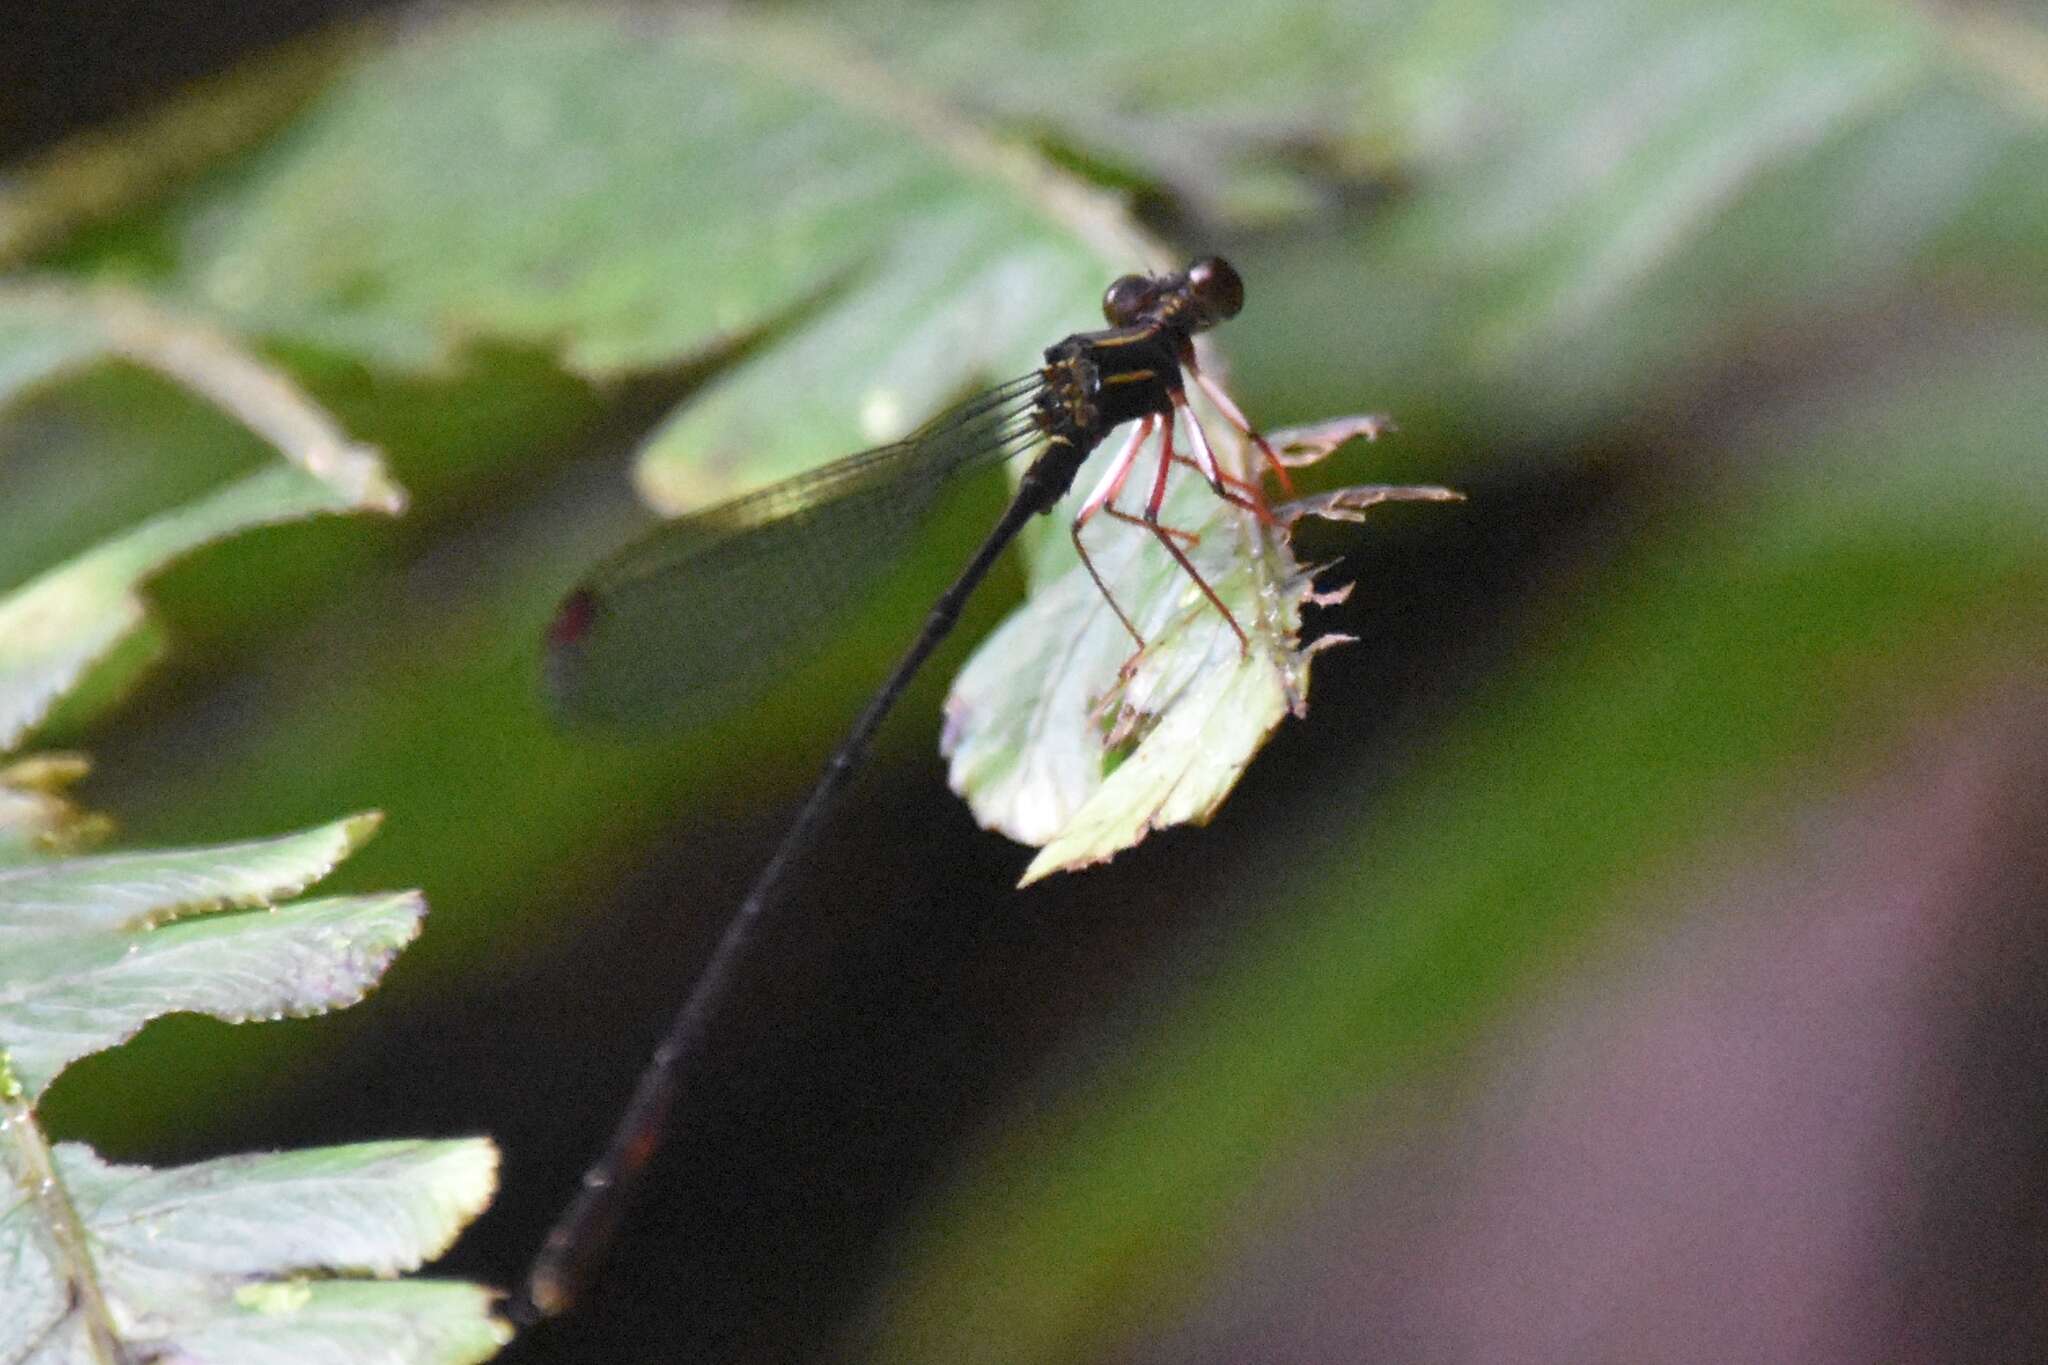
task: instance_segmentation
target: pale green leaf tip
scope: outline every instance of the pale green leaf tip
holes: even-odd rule
[[[1067,871],[1077,871],[1109,861],[1114,857],[1114,851],[1101,851],[1088,856],[1076,857],[1057,845],[1050,845],[1037,852],[1016,884],[1016,889],[1021,890],[1056,873]]]
[[[498,1191],[503,1154],[488,1136],[447,1140],[440,1143],[442,1171],[437,1187],[451,1202],[453,1215],[452,1225],[445,1239],[427,1252],[428,1260],[445,1253],[465,1226],[485,1210]]]
[[[343,848],[341,854],[344,858],[362,847],[380,828],[385,818],[382,811],[370,810],[348,816],[335,823],[343,838]]]
[[[362,444],[348,443],[325,449],[313,448],[300,452],[299,458],[308,472],[340,491],[351,508],[393,516],[403,515],[408,505],[408,494],[387,472],[379,448]]]

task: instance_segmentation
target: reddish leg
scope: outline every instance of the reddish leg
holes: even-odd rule
[[[1168,471],[1177,458],[1173,448],[1173,425],[1170,418],[1162,423],[1161,451],[1151,492],[1140,521],[1158,539],[1221,615],[1239,639],[1242,652],[1248,657],[1250,653],[1249,638],[1228,608],[1169,533],[1173,529],[1161,525],[1159,518],[1166,490]]]
[[[1213,491],[1224,500],[1254,514],[1266,525],[1281,525],[1264,502],[1257,485],[1228,474],[1222,474],[1220,486],[1212,485]],[[1200,473],[1201,467],[1197,461],[1177,453],[1174,461]]]
[[[1204,429],[1191,408],[1183,401],[1177,401],[1176,410],[1186,415],[1196,448],[1196,458],[1173,454],[1172,459],[1199,471],[1219,498],[1254,513],[1264,525],[1275,526],[1280,524],[1267,507],[1262,490],[1254,483],[1223,472]]]
[[[1128,516],[1114,507],[1113,500],[1122,489],[1144,441],[1159,422],[1157,415],[1147,415],[1141,419],[1077,513],[1071,525],[1071,536],[1080,561],[1122,625],[1135,642],[1139,654],[1146,648],[1146,642],[1119,604],[1090,558],[1081,537],[1082,528],[1097,512],[1106,508],[1112,516],[1128,520]],[[1131,665],[1128,660],[1123,668],[1127,671]],[[1170,445],[1170,424],[1167,437]]]
[[[1294,490],[1290,476],[1277,454],[1263,436],[1251,426],[1247,418],[1220,385],[1198,369],[1190,355],[1183,365],[1184,370],[1191,375],[1232,425],[1254,443],[1277,479],[1283,492],[1291,496]]]

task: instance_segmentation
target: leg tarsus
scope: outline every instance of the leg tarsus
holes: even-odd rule
[[[1146,521],[1142,516],[1125,512],[1113,506],[1106,506],[1103,510],[1118,520],[1179,539],[1186,547],[1191,548],[1199,544],[1201,538],[1199,533],[1176,527]]]
[[[1219,471],[1221,487],[1212,482],[1211,487],[1218,497],[1253,514],[1265,525],[1275,527],[1284,525],[1283,521],[1272,513],[1256,484]],[[1200,473],[1202,468],[1197,462],[1183,455],[1175,454],[1174,461]]]

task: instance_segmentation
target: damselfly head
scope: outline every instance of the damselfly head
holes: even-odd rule
[[[1132,274],[1117,278],[1105,292],[1102,305],[1105,318],[1113,327],[1127,327],[1146,319],[1155,309],[1162,293],[1162,282],[1146,275]]]
[[[1205,330],[1236,316],[1243,306],[1243,282],[1233,267],[1219,256],[1195,261],[1186,271],[1163,277],[1134,274],[1121,277],[1110,285],[1103,298],[1103,315],[1113,327],[1123,328],[1149,323],[1164,324],[1191,332]]]

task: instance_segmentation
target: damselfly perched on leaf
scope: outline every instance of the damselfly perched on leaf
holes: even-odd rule
[[[1284,458],[1197,363],[1194,337],[1240,312],[1243,284],[1229,263],[1212,257],[1165,276],[1128,275],[1111,284],[1102,303],[1107,329],[1074,334],[1047,349],[1039,370],[962,402],[907,437],[668,523],[600,565],[565,599],[548,633],[546,681],[557,708],[570,720],[629,720],[690,707],[713,707],[731,691],[772,673],[792,647],[838,612],[932,509],[951,475],[1034,451],[1000,519],[856,721],[728,927],[645,1072],[619,1125],[537,1257],[518,1311],[527,1318],[557,1314],[574,1302],[611,1240],[631,1187],[651,1158],[682,1081],[780,880],[804,849],[916,672],[953,627],[967,598],[1029,521],[1060,503],[1089,455],[1121,426],[1132,428],[1073,517],[1070,534],[1081,565],[1128,641],[1119,678],[1128,681],[1147,658],[1149,640],[1092,556],[1084,531],[1102,515],[1142,531],[1229,631],[1241,659],[1252,660],[1255,638],[1191,556],[1199,535],[1161,520],[1172,471],[1185,469],[1262,533],[1291,518],[1269,508],[1258,478],[1227,469],[1189,403],[1190,381],[1259,456],[1267,473],[1288,488]],[[1452,496],[1436,489],[1363,489],[1349,503],[1329,494],[1304,510],[1336,517],[1388,498]],[[1320,451],[1378,424],[1360,419],[1303,438]],[[1139,471],[1132,506],[1118,501]]]
[[[1127,421],[1136,425],[1072,524],[1077,550],[1138,649],[1146,643],[1092,565],[1081,530],[1099,513],[1145,526],[1204,591],[1244,644],[1246,635],[1183,552],[1189,534],[1159,523],[1167,470],[1176,462],[1190,464],[1225,499],[1265,516],[1259,489],[1221,470],[1206,434],[1187,408],[1184,377],[1200,384],[1229,420],[1258,445],[1285,487],[1285,470],[1223,391],[1196,367],[1192,336],[1235,315],[1243,303],[1243,284],[1230,264],[1213,257],[1167,277],[1125,276],[1104,295],[1107,330],[1077,334],[1048,349],[1041,370],[968,399],[902,440],[853,455],[663,526],[599,566],[565,601],[550,631],[546,670],[552,701],[568,721],[636,721],[690,707],[710,708],[785,662],[794,644],[814,634],[901,548],[956,474],[1036,449],[1011,506],[960,584],[939,603],[958,605],[1028,518],[1055,506],[1095,447]],[[1157,466],[1138,513],[1115,503],[1152,434],[1159,434]],[[1173,416],[1188,412],[1193,451],[1175,450]],[[912,653],[918,659],[945,634],[943,626]]]

